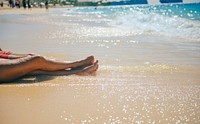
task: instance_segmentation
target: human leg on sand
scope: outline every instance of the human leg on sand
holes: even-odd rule
[[[82,66],[88,66],[93,64],[94,62],[94,58],[95,57],[91,56],[83,60],[70,63],[62,62],[55,61],[46,59],[44,57],[38,56],[28,56],[26,57],[17,59],[1,61],[0,64],[0,71],[1,73],[0,78],[0,82],[4,82],[11,81],[15,79],[19,78],[33,71],[39,70],[46,71],[52,71],[50,72],[64,70],[72,68],[76,68]],[[74,74],[77,70],[73,72]]]
[[[96,72],[98,68],[99,64],[98,66],[98,61],[95,62],[95,63],[89,66],[82,67],[78,68],[79,67],[70,70],[66,70],[52,71],[47,71],[39,70],[33,71],[27,74],[28,75],[42,75],[40,74],[45,75],[51,75],[58,76],[62,76],[66,75],[65,76],[74,74],[79,75],[85,76],[87,75],[94,74],[94,72]]]

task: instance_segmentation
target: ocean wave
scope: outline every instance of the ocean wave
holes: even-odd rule
[[[132,11],[122,15],[116,16],[111,23],[111,25],[112,25],[136,32],[140,32],[147,33],[145,32],[157,33],[161,35],[165,35],[167,36],[185,38],[199,41],[200,37],[200,21],[195,20],[191,20],[174,16],[165,16],[160,14],[154,13],[147,13],[136,11]]]
[[[75,10],[79,12],[80,12],[84,15],[86,15],[100,18],[107,18],[111,21],[107,21],[111,27],[112,26],[116,27],[119,29],[125,29],[122,31],[129,32],[134,32],[134,34],[142,34],[140,33],[150,34],[154,33],[157,35],[165,36],[169,37],[182,38],[192,40],[199,41],[200,37],[200,26],[199,3],[196,3],[192,4],[175,4],[153,5],[143,5],[137,6],[133,5],[123,6],[117,6],[99,7],[95,8],[93,7],[79,8]]]

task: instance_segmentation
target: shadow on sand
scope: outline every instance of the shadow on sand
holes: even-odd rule
[[[2,84],[22,84],[37,83],[42,82],[55,79],[56,77],[56,76],[42,75],[39,75],[35,76],[26,76],[22,78],[15,80],[16,81],[1,83]]]

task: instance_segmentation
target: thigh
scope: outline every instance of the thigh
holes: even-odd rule
[[[25,57],[23,58],[11,60],[6,60],[0,61],[0,81],[4,81],[11,80],[18,78],[25,75],[30,72],[37,69],[37,65],[36,67],[37,62],[34,60],[37,60],[33,57]]]

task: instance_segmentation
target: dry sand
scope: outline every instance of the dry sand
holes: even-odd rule
[[[44,8],[39,8],[25,9],[21,8],[19,9],[15,8],[11,9],[12,8],[2,8],[4,9],[0,9],[0,14],[34,14],[45,13],[49,11]]]

